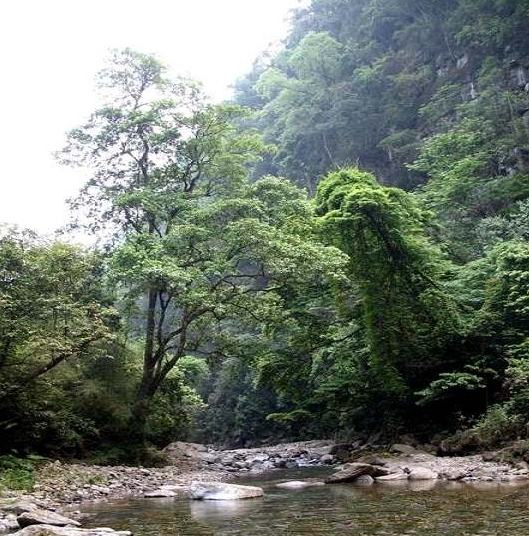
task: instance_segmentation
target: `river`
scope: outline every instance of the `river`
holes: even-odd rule
[[[529,502],[529,485],[435,483],[431,482],[407,482],[364,487],[352,484],[318,486],[299,490],[286,490],[275,487],[275,483],[286,480],[322,476],[321,468],[274,472],[255,478],[236,481],[264,487],[266,492],[263,498],[240,501],[193,501],[182,498],[124,500],[83,506],[83,511],[92,514],[85,526],[109,526],[115,529],[131,530],[135,536],[294,536],[298,535],[413,536],[483,536],[487,535],[526,536],[529,532],[529,517],[527,513]]]

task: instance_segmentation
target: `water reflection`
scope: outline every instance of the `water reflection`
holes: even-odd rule
[[[435,480],[419,480],[415,481],[410,481],[407,488],[411,491],[420,492],[433,490],[437,484]]]
[[[215,501],[204,501],[194,500],[189,502],[190,513],[192,518],[197,521],[206,522],[222,520],[230,520],[240,518],[248,517],[252,515],[256,515],[263,507],[263,498],[253,498],[255,499],[239,500]]]

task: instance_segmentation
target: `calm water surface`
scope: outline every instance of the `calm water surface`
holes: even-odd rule
[[[115,529],[131,530],[135,536],[254,536],[306,535],[405,536],[482,536],[486,535],[525,536],[529,534],[529,486],[489,484],[471,485],[424,482],[391,484],[366,487],[350,484],[315,487],[298,490],[284,490],[274,487],[275,482],[319,476],[318,469],[300,471],[278,472],[239,482],[264,486],[266,494],[263,498],[240,501],[192,501],[185,499],[139,499],[90,505],[82,510],[93,514],[86,526],[109,526]]]

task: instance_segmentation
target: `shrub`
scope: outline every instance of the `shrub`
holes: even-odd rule
[[[20,490],[31,491],[34,484],[34,471],[35,465],[38,459],[27,458],[23,459],[10,455],[0,456],[0,489]]]

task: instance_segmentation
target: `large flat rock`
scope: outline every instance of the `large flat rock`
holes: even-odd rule
[[[74,520],[51,511],[36,508],[22,513],[17,517],[17,521],[20,527],[25,527],[30,525],[43,524],[57,526],[64,526],[69,525],[76,526],[80,526],[80,523]]]
[[[214,482],[195,482],[191,483],[189,491],[189,497],[193,499],[210,500],[239,500],[259,497],[265,494],[262,488],[254,486],[247,486]]]
[[[415,481],[424,480],[437,480],[439,477],[438,473],[428,468],[424,467],[415,467],[409,471],[409,480]]]
[[[383,476],[375,477],[375,481],[378,482],[384,483],[385,482],[389,482],[406,481],[409,479],[409,475],[405,472],[400,471],[402,472],[397,472],[388,474]]]
[[[365,463],[355,462],[357,463],[350,463],[343,466],[337,472],[325,479],[325,483],[343,483],[355,481],[359,477],[363,475],[368,475],[372,477],[382,476],[388,474],[389,471],[384,468]]]

